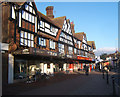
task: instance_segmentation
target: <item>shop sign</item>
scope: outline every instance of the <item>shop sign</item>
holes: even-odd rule
[[[83,60],[87,59],[85,57],[77,56],[77,59]]]
[[[45,50],[41,50],[36,48],[31,48],[30,51],[31,54],[43,55],[50,56],[57,56],[57,53],[55,52]]]

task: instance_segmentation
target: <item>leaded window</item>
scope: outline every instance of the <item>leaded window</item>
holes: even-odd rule
[[[34,34],[29,33],[24,31],[20,31],[20,45],[24,46],[33,47],[34,47]]]
[[[46,39],[41,37],[39,37],[38,40],[38,44],[41,46],[45,47],[46,45]]]
[[[50,42],[50,49],[55,49],[55,42],[52,40],[50,40],[49,44]]]

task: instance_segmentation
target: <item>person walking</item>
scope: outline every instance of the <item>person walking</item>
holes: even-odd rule
[[[90,74],[89,73],[89,68],[90,67],[86,66],[86,75]]]

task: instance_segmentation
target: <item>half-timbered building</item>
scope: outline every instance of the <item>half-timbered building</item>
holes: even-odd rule
[[[69,70],[69,71],[73,72],[74,70],[83,69],[83,64],[93,63],[94,56],[93,49],[95,49],[95,44],[96,43],[87,41],[86,35],[84,32],[80,33],[75,33],[74,26],[73,22],[70,22],[70,21],[66,16],[54,18],[53,11],[53,6],[48,6],[46,9],[46,15],[45,15],[38,11],[35,2],[7,2],[2,4],[2,35],[3,33],[2,41],[3,43],[7,43],[9,48],[7,52],[2,52],[3,54],[3,67],[2,67],[5,72],[3,78],[4,82],[7,83],[13,83],[17,81],[19,81],[19,79],[26,79],[28,75],[34,75],[36,71],[37,72],[50,74],[54,74],[54,72],[65,71]]]

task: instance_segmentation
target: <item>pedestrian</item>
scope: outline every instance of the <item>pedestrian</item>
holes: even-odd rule
[[[88,75],[89,73],[89,67],[87,65],[85,68],[85,74]]]

